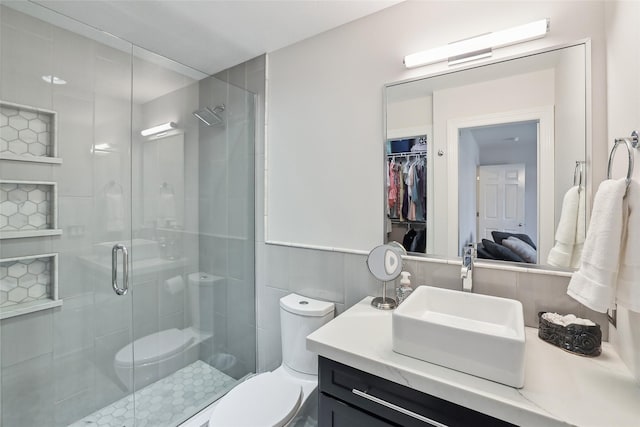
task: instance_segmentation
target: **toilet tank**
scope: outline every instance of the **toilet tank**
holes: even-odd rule
[[[280,299],[281,340],[282,346],[283,364],[295,371],[313,375],[317,375],[318,371],[317,360],[317,354],[311,352],[306,349],[306,336],[331,320],[334,316],[334,303],[316,300],[295,294],[290,294]]]

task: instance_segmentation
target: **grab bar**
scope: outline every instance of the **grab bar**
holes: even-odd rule
[[[115,244],[112,249],[112,288],[117,295],[121,296],[126,294],[128,290],[129,275],[128,272],[128,251],[125,245],[121,244]],[[121,288],[118,284],[117,275],[118,277],[117,258],[118,250],[122,250],[123,276],[123,285]]]

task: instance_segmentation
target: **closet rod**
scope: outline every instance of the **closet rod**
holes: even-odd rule
[[[407,157],[416,156],[425,157],[427,156],[427,152],[422,151],[424,152],[414,152],[398,153],[386,154],[386,157],[390,158]]]

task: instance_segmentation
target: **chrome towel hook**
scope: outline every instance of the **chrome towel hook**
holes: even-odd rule
[[[616,138],[608,159],[607,176],[608,179],[611,179],[612,167],[613,160],[615,153],[617,149],[620,144],[624,144],[627,148],[628,154],[628,169],[626,179],[626,190],[628,190],[631,180],[633,174],[634,166],[634,159],[633,148],[637,148],[639,145],[639,139],[637,131],[633,131],[630,137],[620,138]],[[626,198],[626,191],[625,196]]]
[[[579,160],[575,162],[575,166],[573,180],[573,186],[578,186],[578,191],[581,191],[581,189],[583,182],[583,170],[585,162],[586,161],[579,161]]]

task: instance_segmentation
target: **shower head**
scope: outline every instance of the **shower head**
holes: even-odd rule
[[[213,108],[207,107],[194,111],[193,114],[196,117],[201,121],[208,126],[214,126],[224,124],[224,120],[220,114],[225,111],[225,105],[221,104]]]

